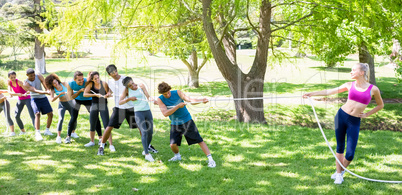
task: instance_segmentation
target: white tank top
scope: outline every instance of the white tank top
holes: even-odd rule
[[[128,89],[128,93],[129,91],[128,97],[136,97],[137,99],[136,101],[132,101],[132,103],[134,106],[134,111],[145,111],[150,110],[150,108],[147,99],[145,95],[140,87],[139,86],[137,90],[133,90],[129,88]]]

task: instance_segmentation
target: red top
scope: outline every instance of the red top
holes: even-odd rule
[[[18,79],[16,79],[16,86],[14,86],[12,85],[12,81],[9,82],[11,83],[9,83],[14,92],[17,93],[25,94],[26,92],[22,87],[18,85]],[[25,97],[18,97],[20,101],[21,100],[30,99],[30,96],[28,95]]]
[[[371,94],[371,90],[373,86],[372,84],[363,92],[358,91],[355,87],[355,82],[352,82],[352,85],[349,91],[348,99],[353,100],[360,103],[367,105],[370,103],[372,97]]]

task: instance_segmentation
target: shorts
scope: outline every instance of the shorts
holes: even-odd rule
[[[43,113],[41,114],[46,114],[51,112],[53,111],[51,106],[47,97],[43,97],[45,98],[32,98],[31,100],[31,104],[33,111],[35,114],[39,112]]]
[[[189,146],[190,145],[195,144],[203,142],[203,140],[199,133],[197,128],[193,120],[192,120],[180,125],[171,125],[170,136],[170,144],[177,144],[179,147],[181,144],[183,134]]]
[[[122,109],[117,107],[113,107],[113,112],[111,116],[109,121],[108,126],[111,127],[118,129],[119,129],[125,118],[129,126],[131,129],[136,128],[138,128],[135,119],[135,115],[134,108],[126,109]]]

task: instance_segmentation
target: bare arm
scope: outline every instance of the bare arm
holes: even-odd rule
[[[23,95],[20,93],[15,93],[12,88],[11,85],[10,81],[9,83],[8,81],[8,92],[10,95],[11,96],[16,96],[20,97]]]
[[[38,74],[38,77],[42,84],[45,90],[46,91],[50,89],[47,89],[47,88],[44,77],[40,74]]]
[[[339,87],[331,89],[319,91],[307,93],[303,95],[304,98],[314,96],[327,96],[335,94],[340,93],[347,91],[349,86],[350,86],[350,83],[345,83]]]
[[[112,93],[110,92],[112,92],[109,87],[107,83],[107,82],[102,81],[100,82],[104,82],[103,83],[105,90],[106,93],[105,98],[112,97]]]
[[[49,94],[49,92],[45,91],[38,90],[29,84],[30,83],[25,82],[23,86],[24,86],[24,89],[26,89],[31,92],[34,92],[40,94]]]
[[[85,88],[83,96],[86,97],[101,97],[101,95],[99,94],[92,94],[94,93],[90,92],[91,87],[92,88],[93,83],[92,82],[88,84]]]
[[[55,91],[54,90],[50,90],[50,96],[51,102],[53,102],[58,99],[61,95],[64,95],[62,93],[58,94],[60,95],[54,96],[55,95]]]
[[[68,88],[67,86],[68,91],[67,93],[70,98],[70,99],[74,99],[78,97],[80,94],[84,92],[85,88],[83,88],[78,91],[74,93],[73,89],[68,85]]]
[[[182,102],[182,103],[179,104],[170,109],[167,109],[166,105],[160,100],[160,98],[157,99],[157,104],[158,104],[161,111],[164,116],[167,117],[171,115],[175,112],[180,108],[183,108],[186,104]]]
[[[140,83],[142,84],[139,84],[139,85],[142,90],[144,94],[148,100],[149,101],[153,102],[156,106],[157,104],[157,103],[149,94],[144,84]]]
[[[126,98],[128,95],[128,88],[125,88],[125,89],[121,95],[119,101],[119,105],[122,105],[130,101],[136,101],[137,99],[136,97],[132,97]]]
[[[374,86],[372,90],[373,90],[373,95],[375,99],[377,106],[368,112],[366,113],[361,113],[360,116],[361,118],[365,118],[375,113],[384,108],[384,105],[383,100],[381,96],[380,91],[378,88],[379,87]]]
[[[189,102],[193,105],[199,104],[199,103],[203,102],[204,104],[208,102],[208,99],[206,98],[192,98],[183,93],[182,91],[178,90],[177,89],[178,94],[180,97],[182,99],[187,102]]]

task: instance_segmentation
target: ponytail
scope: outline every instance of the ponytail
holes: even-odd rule
[[[364,71],[364,79],[368,82],[369,82],[370,76],[370,72],[369,65],[366,63],[358,63],[360,66],[360,70],[363,71]]]

